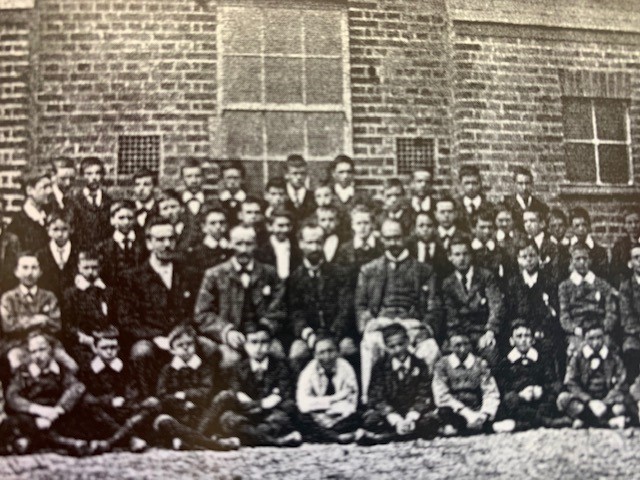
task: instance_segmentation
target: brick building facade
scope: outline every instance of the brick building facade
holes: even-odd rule
[[[208,164],[211,184],[215,186],[215,159],[240,158],[252,163],[250,184],[258,189],[266,176],[276,174],[287,153],[302,152],[319,176],[327,161],[343,151],[353,155],[358,165],[358,183],[374,189],[386,175],[403,174],[417,164],[433,165],[439,187],[453,184],[460,165],[471,162],[480,166],[490,198],[497,199],[511,190],[510,171],[517,165],[528,165],[535,171],[537,188],[548,202],[587,206],[594,213],[596,230],[607,244],[619,230],[623,205],[638,201],[640,174],[640,12],[635,1],[602,2],[587,0],[525,2],[511,0],[187,0],[0,0],[0,187],[14,210],[21,197],[16,193],[18,168],[64,154],[78,160],[90,153],[106,160],[112,182],[126,187],[131,171],[140,166],[159,167],[165,183],[176,183],[179,163],[188,155]]]

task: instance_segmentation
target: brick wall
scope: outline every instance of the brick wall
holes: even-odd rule
[[[514,165],[530,166],[535,171],[537,189],[547,201],[557,204],[561,201],[568,206],[585,206],[592,212],[595,228],[603,241],[610,243],[620,229],[622,220],[620,214],[625,205],[638,200],[638,191],[636,187],[573,189],[566,184],[563,151],[562,94],[562,70],[569,69],[610,73],[609,78],[630,78],[631,101],[630,106],[631,132],[636,185],[640,178],[640,129],[640,63],[639,36],[606,36],[592,32],[542,30],[538,28],[456,22],[453,43],[455,67],[454,95],[455,151],[461,163],[474,162],[484,171],[485,183],[491,186],[491,194],[495,200],[511,190],[511,172]]]

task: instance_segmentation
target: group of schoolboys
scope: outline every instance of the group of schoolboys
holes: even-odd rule
[[[0,374],[6,414],[0,426],[3,452],[26,453],[43,447],[61,449],[75,455],[98,454],[119,447],[141,452],[150,444],[172,448],[235,449],[242,445],[298,446],[304,441],[373,444],[417,438],[546,427],[626,427],[637,422],[640,390],[640,214],[634,210],[624,211],[625,234],[609,252],[593,239],[588,211],[551,209],[532,194],[533,174],[523,167],[514,172],[514,193],[495,205],[486,198],[478,168],[464,165],[459,171],[460,195],[435,194],[431,170],[412,171],[408,193],[400,179],[387,179],[377,199],[356,188],[354,161],[340,154],[329,167],[328,178],[311,188],[308,165],[301,155],[287,157],[284,177],[269,178],[262,199],[245,192],[245,165],[236,161],[221,164],[218,194],[207,192],[201,163],[191,159],[180,167],[184,190],[160,189],[155,172],[140,169],[133,177],[132,199],[113,200],[105,186],[105,167],[98,158],[85,158],[77,168],[69,158],[54,159],[50,169],[34,169],[23,174],[24,205],[0,234]],[[81,188],[73,188],[76,175],[82,180]]]

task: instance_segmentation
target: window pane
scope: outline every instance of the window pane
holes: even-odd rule
[[[262,10],[254,8],[232,7],[224,8],[220,26],[222,34],[222,41],[225,54],[234,53],[250,53],[259,54],[261,51],[260,37],[261,39]]]
[[[265,58],[265,79],[266,103],[302,103],[302,60],[289,58]]]
[[[293,152],[299,152],[304,150],[304,114],[295,112],[269,112],[266,114],[267,136],[267,152],[270,157],[279,156],[285,156]]]
[[[261,102],[261,59],[254,57],[225,57],[223,69],[224,95],[224,103],[243,102]]]
[[[227,139],[226,149],[228,156],[244,158],[248,156],[261,156],[263,153],[263,135],[262,130],[263,118],[263,114],[259,112],[226,112],[223,117],[224,126],[226,127]]]
[[[341,30],[341,12],[337,11],[309,11],[304,14],[305,37],[305,49],[307,54],[314,55],[334,55],[341,56],[342,43],[340,34]]]
[[[596,177],[595,154],[594,146],[587,144],[583,144],[565,143],[565,161],[567,177],[569,181],[576,182],[586,182],[595,183],[597,179]]]
[[[623,102],[612,100],[599,100],[595,102],[596,122],[599,139],[610,140],[615,140],[626,141],[626,117],[625,119],[626,106]]]
[[[307,104],[320,104],[324,103],[341,104],[343,99],[343,90],[342,63],[341,59],[307,59],[306,64],[307,98],[306,96]]]
[[[344,151],[344,115],[341,113],[314,113],[307,116],[307,127],[309,152],[311,156],[320,156],[333,157]]]
[[[273,53],[298,54],[302,54],[302,27],[300,19],[301,10],[273,9],[265,9],[265,53],[269,54]]]
[[[599,151],[600,176],[603,183],[627,183],[629,179],[629,169],[628,148],[624,145],[599,145]]]
[[[593,139],[593,128],[591,106],[591,102],[589,99],[575,98],[563,98],[563,111],[564,131],[566,139]]]

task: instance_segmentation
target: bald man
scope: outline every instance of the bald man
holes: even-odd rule
[[[234,253],[230,259],[205,271],[195,306],[195,321],[201,333],[222,345],[223,366],[232,366],[240,360],[240,352],[245,341],[242,331],[246,323],[262,323],[269,326],[276,337],[280,331],[284,316],[278,307],[281,303],[283,292],[283,286],[274,267],[255,261],[256,241],[256,231],[251,227],[239,225],[230,230],[230,247]],[[284,352],[281,344],[275,341],[271,352],[284,357]]]

